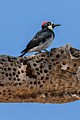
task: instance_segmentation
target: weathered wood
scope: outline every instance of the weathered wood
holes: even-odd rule
[[[62,103],[74,101],[80,99],[80,50],[73,48],[69,45],[66,45],[66,46],[58,48],[55,48],[51,49],[50,53],[45,53],[47,52],[39,53],[31,56],[23,57],[25,58],[17,57],[13,57],[5,55],[0,55],[0,102],[31,102],[50,103]]]

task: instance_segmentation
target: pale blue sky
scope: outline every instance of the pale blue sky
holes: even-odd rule
[[[32,38],[35,34],[35,33],[41,29],[41,23],[44,21],[51,21],[55,23],[59,23],[63,26],[55,28],[54,32],[55,32],[56,37],[52,44],[47,50],[49,50],[54,47],[58,47],[63,46],[69,43],[74,47],[80,49],[80,0],[33,0],[0,0],[0,54],[5,54],[13,56],[19,56],[22,49],[23,50],[26,46],[26,45]],[[0,103],[0,119],[3,120],[54,120],[79,120],[80,118],[80,101],[70,103],[66,104],[39,104],[35,103],[31,104],[27,103],[5,104]],[[35,53],[30,53],[33,54]],[[29,55],[31,54],[26,54]]]

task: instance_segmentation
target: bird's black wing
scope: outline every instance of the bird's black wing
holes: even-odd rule
[[[53,33],[54,35],[53,31],[47,29],[43,29],[37,33],[34,37],[28,44],[26,47],[26,51],[27,51],[39,45],[44,43],[46,40],[46,38],[50,38]]]

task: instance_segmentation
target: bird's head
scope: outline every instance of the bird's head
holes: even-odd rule
[[[42,29],[47,28],[51,30],[55,29],[54,28],[54,27],[61,26],[60,24],[55,24],[51,22],[43,22],[42,25]]]

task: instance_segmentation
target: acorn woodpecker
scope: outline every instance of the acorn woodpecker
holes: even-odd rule
[[[20,52],[23,53],[19,56],[21,57],[25,55],[26,53],[31,52],[40,52],[41,50],[45,50],[46,52],[46,48],[51,45],[52,42],[55,36],[54,32],[53,31],[54,27],[59,26],[61,25],[59,24],[55,24],[51,22],[43,22],[42,25],[42,30],[41,30],[38,32],[37,33],[31,41],[27,44],[26,48],[22,51]]]

